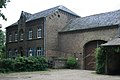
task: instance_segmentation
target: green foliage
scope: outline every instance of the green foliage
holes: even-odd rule
[[[5,54],[6,56],[5,51],[5,36],[3,31],[1,29],[0,32],[0,59],[5,58]]]
[[[46,70],[47,68],[48,67],[46,58],[42,57],[18,57],[14,59],[2,59],[0,62],[0,72],[12,72],[10,71],[15,72],[30,71],[37,71]]]
[[[0,0],[0,8],[6,8],[7,3],[11,1],[9,0]],[[0,9],[0,17],[1,17],[5,20],[7,20],[4,15],[1,11]]]
[[[105,48],[101,47],[102,48],[97,48],[96,51],[96,73],[101,74],[105,73],[105,64],[106,56],[106,52]]]
[[[68,57],[67,62],[67,68],[72,69],[76,68],[77,66],[77,62],[75,57]]]
[[[0,72],[5,73],[5,72],[9,72],[13,71],[14,67],[13,66],[14,61],[11,59],[3,59],[1,60],[0,61]]]

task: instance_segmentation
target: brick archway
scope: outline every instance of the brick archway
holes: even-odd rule
[[[83,57],[84,61],[84,69],[89,70],[95,70],[95,50],[98,46],[99,48],[99,44],[100,45],[106,42],[107,41],[99,40],[95,40],[93,41],[87,42],[84,46],[84,59]]]

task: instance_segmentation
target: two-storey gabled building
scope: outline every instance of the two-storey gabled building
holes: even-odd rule
[[[57,52],[59,52],[58,47],[58,32],[62,30],[62,29],[69,21],[70,20],[74,18],[78,18],[79,16],[75,13],[63,6],[58,6],[53,8],[52,8],[33,14],[32,14],[22,11],[19,20],[17,22],[11,25],[6,28],[6,46],[7,56],[10,57],[14,57],[18,55],[23,56],[35,56],[44,55],[48,57],[53,57],[58,56]]]

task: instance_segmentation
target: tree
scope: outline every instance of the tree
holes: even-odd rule
[[[8,2],[11,2],[8,0],[0,0],[0,18],[1,16],[4,20],[8,20],[7,19],[3,13],[1,11],[2,8],[6,8]]]
[[[3,31],[1,29],[0,31],[0,59],[5,57],[6,53],[5,55],[5,36]]]

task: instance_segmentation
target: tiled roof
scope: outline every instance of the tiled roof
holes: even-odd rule
[[[24,14],[26,18],[26,22],[37,19],[43,17],[45,17],[59,10],[64,11],[71,14],[79,17],[79,15],[78,15],[72,11],[65,7],[61,5],[60,6],[56,6],[56,7],[45,10],[34,14],[32,14],[22,11],[23,12],[20,14]],[[11,25],[9,26],[13,26],[18,24],[18,22],[17,22],[15,23],[14,23]]]
[[[107,42],[107,43],[100,45],[103,46],[120,46],[120,38],[116,38],[112,40]]]
[[[94,28],[103,27],[107,26],[116,25],[120,23],[120,10],[116,10],[118,11],[115,11],[104,13],[94,15],[85,17],[79,18],[74,19],[69,22],[67,26],[66,24],[66,27],[60,32],[71,31],[76,30],[80,30]]]
[[[34,14],[26,21],[30,21],[33,20],[43,17],[45,17],[59,10],[61,10],[76,16],[78,16],[78,15],[67,8],[61,5],[59,6],[45,10]]]

